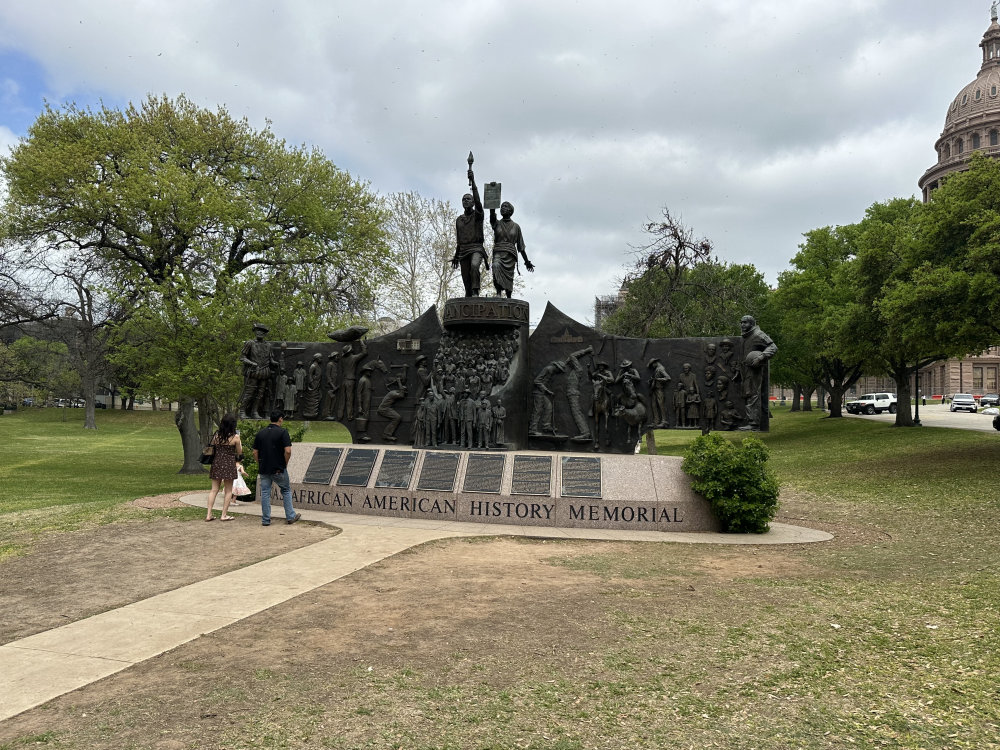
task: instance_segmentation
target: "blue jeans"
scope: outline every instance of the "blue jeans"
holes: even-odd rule
[[[290,481],[287,470],[283,470],[277,473],[257,475],[261,488],[262,524],[271,524],[271,510],[270,505],[272,489],[272,481],[281,490],[283,506],[286,520],[295,517],[295,512],[292,502],[292,494],[290,486]]]

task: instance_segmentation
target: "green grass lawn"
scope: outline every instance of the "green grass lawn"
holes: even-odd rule
[[[898,429],[863,419],[826,419],[821,411],[793,413],[778,407],[766,440],[783,489],[778,521],[831,528],[835,541],[820,544],[740,547],[672,544],[591,543],[584,555],[577,542],[549,542],[547,563],[598,577],[578,592],[563,639],[549,627],[546,643],[532,641],[531,627],[550,618],[545,602],[528,602],[497,582],[497,594],[532,612],[512,641],[494,641],[504,622],[485,624],[474,648],[461,649],[462,632],[442,643],[428,642],[415,652],[367,645],[377,669],[333,676],[301,656],[276,665],[275,679],[254,688],[266,695],[275,742],[253,746],[253,729],[233,727],[231,738],[212,747],[295,747],[292,736],[314,731],[313,747],[361,747],[340,735],[352,729],[373,748],[673,748],[883,748],[970,749],[1000,748],[1000,492],[995,481],[1000,460],[1000,434],[933,428]],[[115,520],[124,501],[140,495],[207,486],[207,479],[178,476],[180,446],[169,414],[101,414],[98,434],[81,430],[82,417],[63,424],[57,412],[32,412],[1,418],[14,460],[3,467],[2,533],[22,526],[32,533]],[[680,455],[695,434],[663,431],[656,434],[660,452]],[[345,440],[341,427],[317,424],[306,441]],[[219,690],[244,677],[235,664],[217,678]],[[344,698],[320,698],[334,679],[345,680]],[[515,670],[507,657],[522,646],[534,655]],[[388,561],[386,581],[407,574],[404,561]],[[322,721],[335,727],[319,745]]]
[[[84,409],[24,409],[0,417],[0,437],[8,447],[8,458],[0,467],[0,558],[23,551],[26,545],[46,533],[71,530],[91,524],[107,523],[137,515],[127,502],[139,497],[186,490],[207,490],[210,483],[206,472],[200,476],[178,474],[182,461],[182,447],[172,412],[101,410],[97,412],[97,431],[83,429]],[[305,439],[331,443],[350,439],[345,427],[335,423],[312,423]],[[185,509],[160,513],[185,518],[198,518],[204,511]]]

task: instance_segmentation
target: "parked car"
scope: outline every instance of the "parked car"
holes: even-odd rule
[[[995,407],[1000,406],[1000,395],[994,393],[986,394],[980,398],[979,403],[981,407]]]
[[[76,398],[72,400],[71,406],[74,408],[84,408],[86,405],[86,401],[81,398]]]
[[[69,399],[58,398],[52,403],[56,407],[69,407],[70,403]]]
[[[22,400],[22,405],[28,407],[32,406],[34,403],[34,399],[31,397],[27,397]]]
[[[951,403],[949,407],[950,412],[955,412],[959,410],[967,410],[973,413],[977,413],[978,407],[976,401],[972,394],[964,393],[957,393],[953,395]]]
[[[855,401],[849,402],[844,406],[850,414],[879,414],[886,410],[893,415],[897,409],[897,395],[888,393],[874,393],[863,395]]]

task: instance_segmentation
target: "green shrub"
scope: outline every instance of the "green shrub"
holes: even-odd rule
[[[737,445],[715,433],[696,437],[686,452],[682,467],[693,479],[692,488],[706,498],[720,521],[724,532],[735,533],[765,533],[777,509],[779,484],[774,472],[767,466],[768,450],[762,441],[754,436],[748,436]]]
[[[247,474],[245,482],[251,491],[249,498],[255,497],[256,487],[256,481],[258,474],[258,466],[253,456],[253,444],[257,433],[269,424],[269,420],[251,420],[245,419],[237,422],[244,453],[243,464]],[[309,427],[309,422],[285,423],[293,443],[302,441]]]

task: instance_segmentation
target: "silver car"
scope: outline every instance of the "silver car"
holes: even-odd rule
[[[977,413],[978,407],[976,401],[972,395],[967,393],[956,393],[953,397],[949,408],[950,412],[955,412],[959,410],[967,410],[973,413]]]

